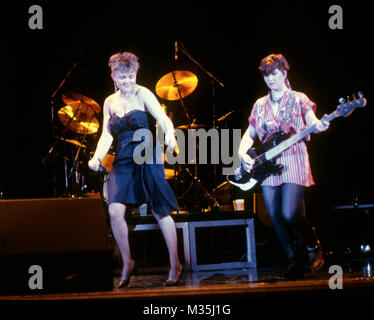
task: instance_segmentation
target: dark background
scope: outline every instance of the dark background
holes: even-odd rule
[[[347,119],[340,118],[331,123],[329,131],[312,137],[309,147],[311,163],[316,185],[308,190],[307,202],[317,216],[320,208],[326,209],[336,205],[351,204],[356,196],[360,203],[373,203],[371,158],[372,140],[371,76],[372,56],[369,47],[370,29],[370,11],[366,2],[306,4],[282,1],[264,2],[255,5],[250,2],[196,3],[178,2],[161,4],[118,1],[89,2],[55,1],[24,1],[20,4],[6,5],[3,11],[3,42],[1,126],[1,171],[0,188],[5,198],[25,198],[52,197],[51,168],[41,166],[41,160],[53,143],[51,116],[51,96],[78,60],[78,65],[72,72],[53,100],[55,116],[55,132],[57,136],[64,130],[56,117],[58,109],[64,106],[61,95],[68,92],[76,92],[94,99],[102,107],[105,97],[114,91],[107,63],[109,56],[120,51],[130,51],[139,56],[141,65],[137,81],[155,92],[155,85],[162,76],[173,70],[188,70],[196,74],[199,80],[196,90],[184,100],[196,122],[212,125],[212,87],[210,78],[195,64],[180,52],[178,61],[174,61],[174,41],[181,41],[192,57],[224,84],[225,89],[214,83],[217,119],[231,110],[235,111],[221,127],[246,129],[248,115],[255,100],[268,92],[257,68],[260,60],[270,53],[283,53],[291,65],[289,77],[293,89],[304,92],[318,105],[317,116],[334,111],[340,97],[362,91],[369,102],[366,108],[356,111]],[[343,7],[343,30],[330,30],[328,26],[329,6],[338,3]],[[43,8],[43,30],[30,30],[28,9],[34,3]],[[175,127],[186,122],[181,105],[178,101],[160,100],[175,116]],[[98,136],[93,135],[86,138],[90,151],[94,150]],[[203,175],[203,182],[210,188],[214,187],[208,170]],[[80,138],[70,131],[66,138]],[[217,184],[225,180],[220,171]],[[55,165],[58,171],[62,170],[58,161]]]

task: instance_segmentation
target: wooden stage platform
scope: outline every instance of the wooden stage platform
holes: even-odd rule
[[[113,280],[113,290],[90,292],[79,292],[19,295],[12,295],[0,296],[1,301],[63,301],[104,300],[150,300],[154,301],[159,300],[207,300],[211,299],[225,301],[248,299],[260,300],[265,299],[296,299],[300,300],[307,299],[361,299],[365,300],[374,299],[374,286],[373,259],[363,259],[361,260],[345,261],[340,264],[333,264],[342,268],[342,288],[332,288],[333,283],[337,284],[336,272],[329,268],[333,265],[326,264],[323,270],[315,273],[307,272],[303,278],[292,280],[284,280],[277,277],[282,272],[281,268],[216,270],[193,272],[184,272],[178,285],[174,287],[164,288],[163,283],[167,276],[164,272],[137,275],[133,276],[129,287],[124,289],[115,289],[120,277],[115,276]]]
[[[106,291],[0,296],[0,307],[3,312],[8,312],[14,316],[28,314],[38,314],[41,318],[50,319],[58,315],[65,318],[84,319],[93,316],[104,315],[108,318],[141,319],[241,319],[259,317],[267,319],[272,317],[287,316],[287,319],[302,319],[306,316],[316,316],[320,318],[345,319],[347,314],[357,316],[371,314],[374,297],[373,261],[346,262],[343,266],[343,289],[331,289],[329,285],[330,274],[327,268],[316,273],[307,273],[303,279],[293,280],[278,280],[279,269],[241,269],[189,272],[184,273],[178,286],[165,289],[162,284],[167,276],[166,272],[134,276],[129,287],[121,290],[115,289]],[[120,278],[114,277],[113,284],[117,283]]]

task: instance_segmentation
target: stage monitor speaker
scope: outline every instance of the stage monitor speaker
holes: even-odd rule
[[[109,290],[113,289],[112,247],[103,202],[100,198],[59,198],[55,199],[38,199],[0,200],[0,294],[37,294],[55,292],[76,292]]]

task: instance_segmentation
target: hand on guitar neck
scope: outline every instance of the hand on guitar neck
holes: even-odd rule
[[[316,125],[316,129],[315,133],[318,133],[326,131],[329,127],[330,123],[327,121],[326,121],[322,118],[321,120],[318,120],[312,124],[315,125]]]
[[[326,131],[329,127],[330,123],[326,118],[327,118],[326,115],[321,118],[320,120],[316,117],[314,112],[313,111],[309,111],[305,116],[305,119],[308,125],[308,127],[315,125],[316,130],[315,133],[318,133]]]

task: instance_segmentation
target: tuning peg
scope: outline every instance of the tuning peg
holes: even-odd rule
[[[356,94],[352,94],[353,99],[356,100],[357,99],[355,95]]]
[[[342,96],[339,100],[339,103],[342,104],[346,102],[346,101]]]
[[[361,100],[364,96],[362,92],[358,92],[358,95]]]

